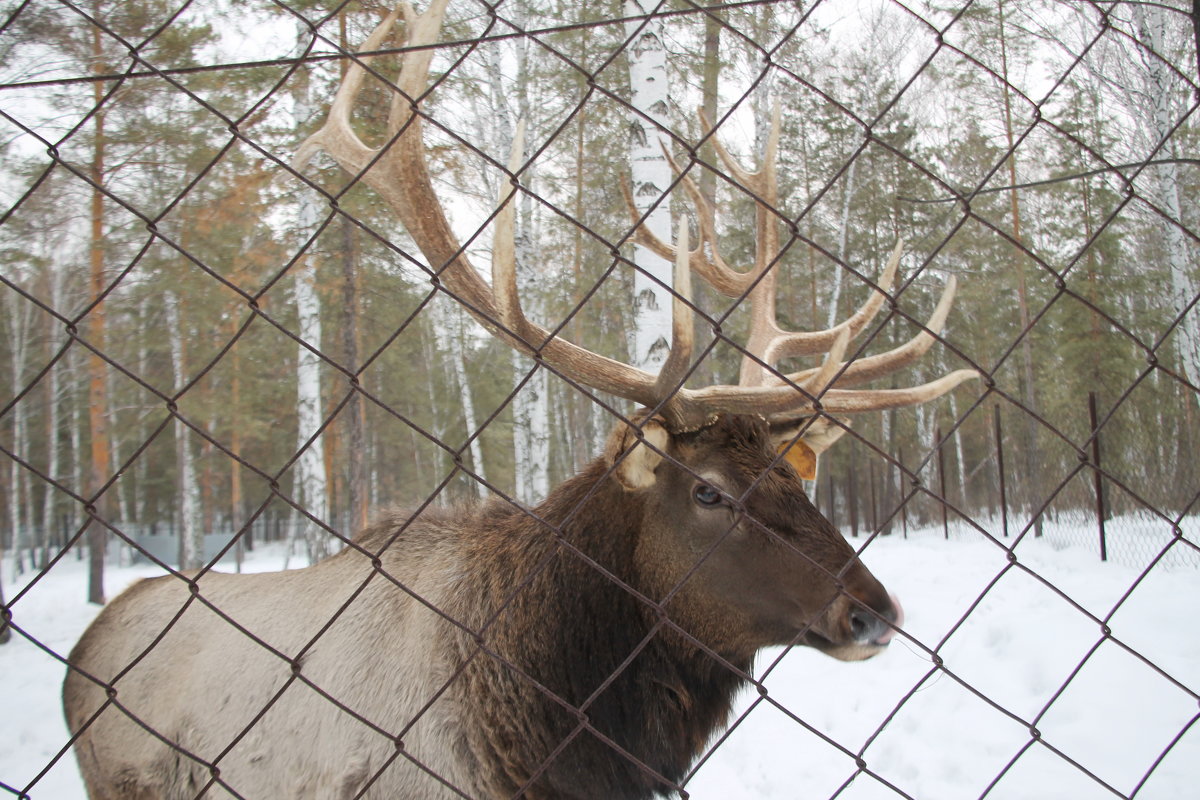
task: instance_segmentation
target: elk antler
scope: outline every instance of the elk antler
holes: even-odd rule
[[[698,110],[701,123],[728,174],[756,199],[755,262],[750,268],[738,271],[721,258],[712,205],[663,144],[664,153],[695,207],[702,242],[686,256],[691,268],[721,295],[748,301],[751,313],[749,338],[744,351],[739,384],[743,387],[793,386],[810,399],[811,408],[819,396],[821,409],[831,413],[855,413],[923,403],[946,393],[963,382],[980,376],[975,370],[958,370],[925,385],[900,390],[848,391],[844,388],[871,381],[911,364],[928,350],[944,325],[953,303],[957,283],[951,275],[934,312],[923,330],[907,343],[886,353],[845,363],[841,360],[848,345],[873,320],[896,279],[904,241],[898,241],[872,293],[855,313],[832,328],[819,331],[786,331],[776,322],[776,262],[779,252],[776,213],[778,194],[776,170],[781,113],[776,99],[761,167],[753,171],[737,161],[714,134],[712,125],[702,109]],[[660,240],[642,223],[625,186],[626,204],[636,226],[634,239],[663,257],[677,258],[676,248]],[[822,366],[783,376],[774,369],[783,358],[826,353]]]
[[[780,331],[774,322],[774,272],[771,261],[778,250],[773,221],[763,213],[775,200],[774,153],[778,140],[778,109],[765,166],[755,174],[742,169],[722,148],[718,149],[736,179],[760,198],[758,233],[760,249],[754,270],[737,274],[715,256],[710,264],[703,255],[705,244],[716,244],[712,209],[703,210],[699,251],[689,251],[685,222],[674,247],[654,240],[653,249],[671,254],[677,266],[671,353],[658,376],[574,345],[528,319],[521,308],[516,286],[512,200],[517,192],[523,146],[519,131],[509,161],[510,185],[502,189],[495,221],[491,287],[475,270],[453,232],[430,181],[422,133],[429,67],[449,0],[434,0],[419,16],[408,2],[400,2],[369,36],[338,88],[325,124],[298,148],[292,167],[301,171],[320,149],[328,153],[350,174],[369,185],[390,205],[428,261],[434,284],[452,293],[481,324],[499,338],[577,383],[628,399],[657,411],[673,431],[699,429],[720,412],[789,416],[819,407],[830,413],[847,413],[920,403],[939,395],[976,373],[964,370],[916,389],[865,392],[823,386],[841,370],[835,383],[868,379],[916,358],[908,350],[884,366],[879,361],[842,368],[840,360],[850,337],[867,324],[884,297],[876,292],[859,314],[831,331],[799,334]],[[760,378],[747,380],[744,366],[742,385],[688,389],[681,386],[692,366],[692,326],[689,276],[692,269],[710,284],[736,297],[749,290],[756,321],[747,352],[756,353]],[[387,143],[377,150],[366,145],[350,126],[350,113],[373,55],[402,16],[407,30],[407,41],[389,112]],[[760,376],[780,358],[825,350],[832,353],[819,373],[768,383]],[[684,179],[694,199],[700,193]]]

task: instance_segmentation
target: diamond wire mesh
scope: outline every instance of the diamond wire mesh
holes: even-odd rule
[[[714,30],[722,43],[717,137],[758,153],[770,95],[781,97],[786,110],[778,223],[786,232],[780,262],[800,275],[780,291],[788,322],[819,329],[836,291],[865,298],[877,258],[900,234],[910,240],[906,278],[858,353],[894,345],[922,326],[930,276],[959,273],[963,296],[923,375],[969,366],[985,373],[983,390],[858,423],[825,460],[815,497],[828,517],[878,551],[883,538],[946,518],[945,537],[985,542],[1007,561],[957,609],[941,641],[905,640],[931,664],[858,745],[837,740],[766,689],[780,656],[749,680],[760,692],[699,760],[712,761],[759,708],[771,708],[854,763],[834,797],[867,783],[891,796],[912,796],[900,778],[874,770],[863,755],[934,679],[946,678],[1028,732],[1028,742],[967,794],[988,795],[1040,747],[1108,794],[1136,795],[1193,727],[1196,684],[1112,633],[1111,617],[1164,570],[1197,565],[1195,447],[1195,211],[1196,9],[1175,5],[967,3],[955,7],[770,3],[661,5],[633,24],[615,11],[458,3],[435,59],[437,93],[426,119],[434,172],[472,255],[487,254],[487,208],[503,180],[500,117],[521,109],[540,141],[524,180],[522,224],[547,264],[523,289],[551,328],[621,356],[630,319],[630,226],[612,177],[622,171],[626,119],[646,117],[630,103],[625,62],[652,22],[662,24],[676,87],[664,136],[721,207],[722,246],[746,259],[753,201],[711,152],[688,107],[703,99],[701,46]],[[379,567],[379,554],[352,538],[365,507],[398,497],[418,514],[485,490],[509,503],[528,498],[507,440],[523,393],[537,387],[560,409],[546,473],[563,478],[586,460],[624,408],[528,358],[509,371],[503,348],[464,331],[460,303],[366,191],[326,163],[301,175],[289,166],[291,151],[321,117],[352,44],[375,19],[361,8],[273,5],[277,18],[245,36],[240,60],[220,51],[200,28],[219,8],[197,3],[120,6],[22,3],[7,9],[5,106],[12,158],[2,222],[9,265],[3,275],[12,383],[0,415],[4,424],[6,549],[35,570],[4,606],[9,631],[65,663],[67,655],[21,625],[22,606],[86,544],[145,558],[179,577],[200,603],[291,669],[289,677],[227,749],[251,733],[290,686],[303,685],[397,747],[355,790],[362,796],[399,761],[412,764],[455,793],[452,783],[400,745],[409,731],[385,729],[305,675],[304,658],[274,647],[204,595],[204,575],[184,577],[142,527],[177,527],[182,447],[199,455],[201,530],[230,529],[204,564],[306,528],[311,550],[357,548],[388,579],[518,675],[522,671],[473,630]],[[1132,786],[1113,786],[1102,769],[1043,738],[1037,726],[1107,642],[1177,689],[1193,708]],[[1023,715],[946,664],[954,636],[1016,575],[1103,632],[1040,708]],[[1107,555],[1132,567],[1127,589],[1101,614],[1019,556],[1031,541],[1094,546],[1103,520]],[[724,379],[741,352],[740,304],[701,294],[695,302],[711,338],[694,377]],[[286,391],[307,351],[318,361],[324,406],[315,429],[303,430]],[[530,797],[553,759],[583,732],[607,742],[615,759],[642,762],[589,721],[587,709],[552,696],[578,723],[522,785]],[[312,341],[293,287],[312,263],[346,294],[319,286],[327,330]],[[196,791],[239,793],[211,759],[140,721],[114,691],[109,701],[208,775]],[[323,466],[333,502],[317,507],[301,476],[306,455]],[[31,782],[0,781],[10,794],[37,796],[38,781],[69,753],[62,741]],[[299,56],[256,45],[290,26],[301,28]],[[189,336],[177,350],[158,340],[174,302]],[[311,645],[351,612],[368,579],[317,626]],[[356,123],[379,131],[382,90],[370,87]],[[640,645],[590,696],[602,694],[640,652]],[[107,422],[115,447],[86,452]],[[83,420],[107,391],[107,420]],[[635,589],[591,559],[595,571],[634,594]],[[456,381],[455,361],[475,374]],[[695,640],[723,668],[734,666]],[[1100,399],[1089,418],[1087,392]]]

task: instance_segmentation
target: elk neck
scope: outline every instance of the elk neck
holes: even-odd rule
[[[682,780],[716,728],[727,720],[733,694],[742,682],[737,674],[663,623],[653,601],[659,589],[648,586],[634,557],[645,503],[605,475],[607,465],[599,459],[562,485],[530,513],[492,503],[480,511],[481,536],[474,537],[476,576],[466,583],[482,593],[478,621],[483,627],[484,653],[468,635],[461,638],[459,651],[464,661],[464,706],[480,717],[471,728],[494,739],[472,743],[477,756],[494,764],[497,794],[511,795],[527,783],[565,739],[573,737],[526,790],[525,797],[648,798]],[[490,703],[470,703],[470,697],[493,696]],[[748,672],[750,657],[732,666]],[[620,755],[622,749],[654,772]]]

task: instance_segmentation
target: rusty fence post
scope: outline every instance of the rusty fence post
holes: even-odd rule
[[[1093,476],[1099,535],[1100,561],[1107,561],[1106,522],[1106,506],[1103,481],[1101,470],[1101,456],[1096,396],[1094,391],[1089,391],[1088,396],[1088,408],[1091,436],[1091,441]]]

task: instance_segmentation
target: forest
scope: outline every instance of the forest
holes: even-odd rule
[[[629,364],[662,359],[665,341],[648,310],[671,307],[669,280],[654,279],[634,244],[635,218],[700,227],[702,214],[665,152],[712,207],[720,256],[740,270],[763,258],[777,278],[777,320],[789,330],[826,330],[868,300],[896,241],[904,240],[900,280],[849,355],[884,353],[921,332],[948,280],[958,281],[954,307],[928,354],[883,387],[913,386],[962,368],[982,373],[936,402],[854,418],[849,434],[823,456],[811,491],[818,506],[848,533],[892,532],[911,522],[1005,520],[1013,535],[1036,535],[1040,520],[1059,515],[1143,516],[1177,528],[1200,500],[1200,203],[1198,10],[1186,0],[1142,3],[1035,0],[761,0],[756,2],[453,0],[444,43],[433,52],[434,89],[424,104],[431,173],[455,231],[476,264],[488,264],[496,209],[519,119],[525,131],[515,215],[518,280],[526,313],[570,341]],[[265,537],[295,536],[302,561],[336,551],[382,507],[455,504],[494,494],[531,505],[597,454],[626,402],[585,390],[486,333],[438,279],[385,203],[326,156],[294,165],[296,149],[321,126],[358,45],[390,9],[385,2],[90,0],[77,3],[0,2],[0,527],[0,545],[22,569],[41,569],[70,549],[93,554],[92,600],[103,600],[103,554],[129,554],[143,537],[175,532],[180,566],[205,564],[204,535],[224,534],[241,549]],[[701,347],[688,385],[736,383],[749,314],[745,302],[696,285],[693,320]],[[778,252],[756,253],[757,201],[715,151],[718,143],[745,165],[761,165],[775,105],[779,106],[778,201],[764,216],[778,233]],[[351,120],[363,141],[382,147],[401,25],[375,57]],[[636,89],[650,75],[654,96]]]

